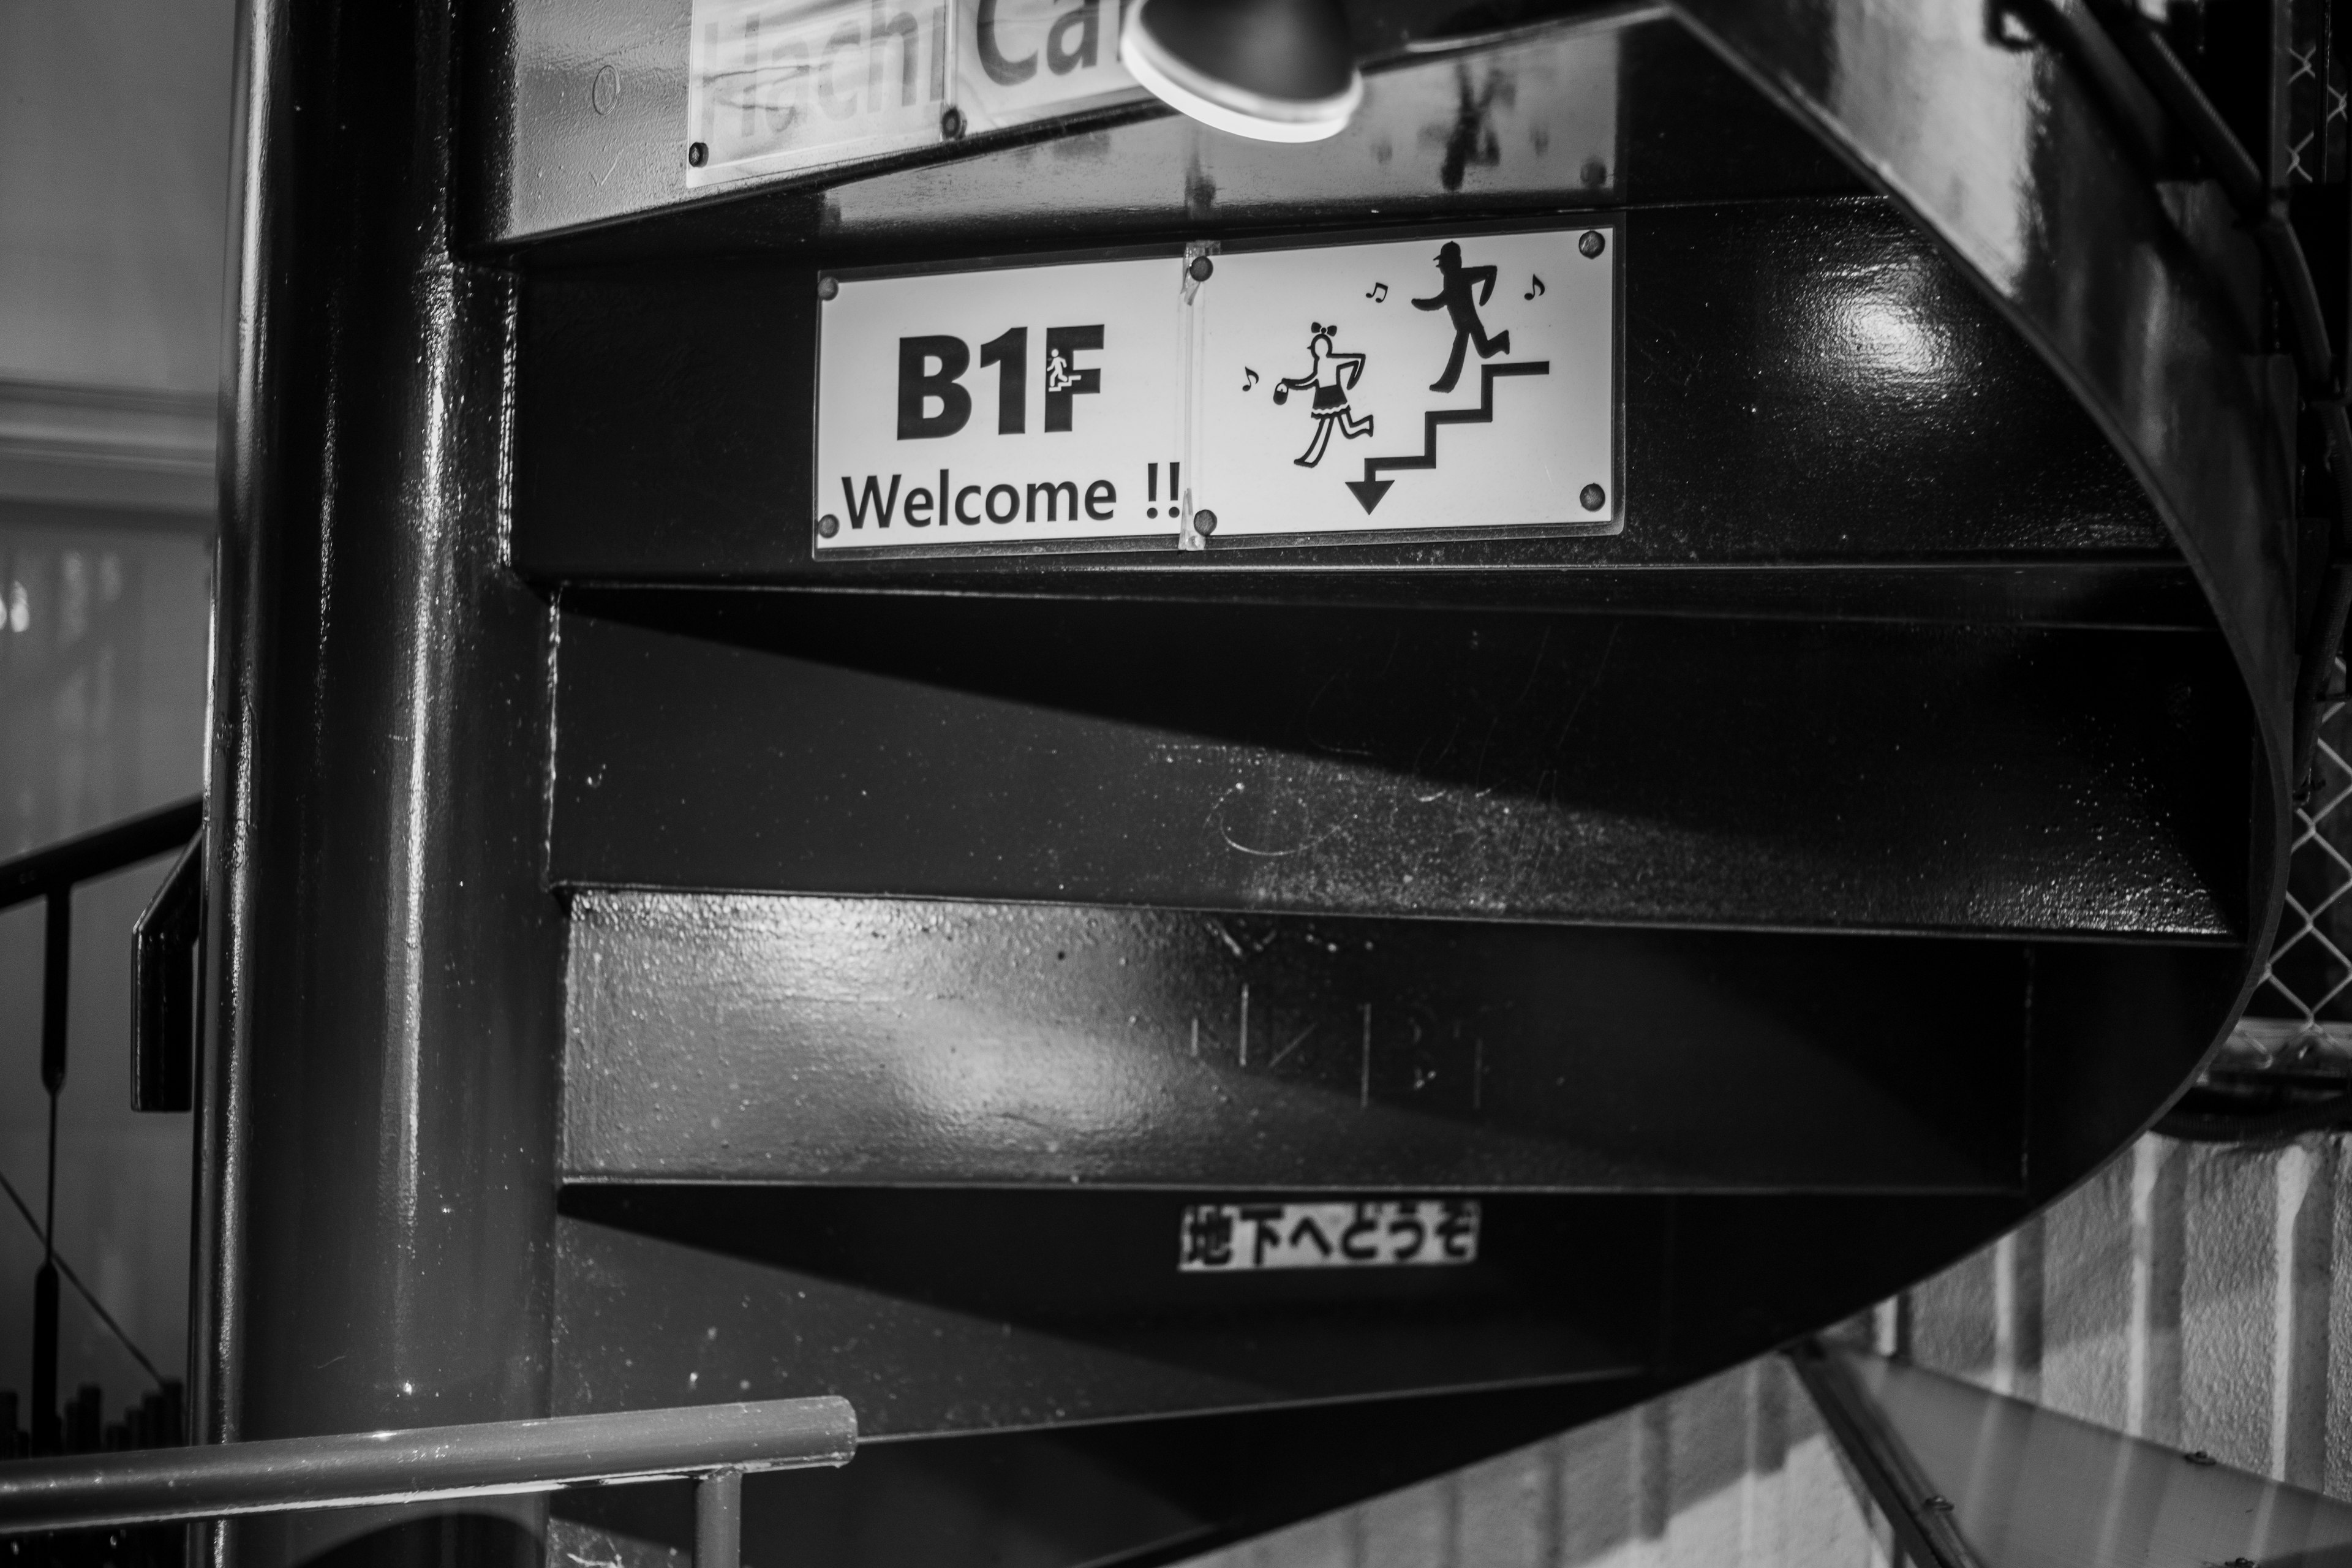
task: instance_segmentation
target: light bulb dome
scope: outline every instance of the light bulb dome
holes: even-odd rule
[[[1120,61],[1145,89],[1187,115],[1227,132],[1265,141],[1303,142],[1327,139],[1345,128],[1364,93],[1340,0],[1139,0],[1121,31]]]

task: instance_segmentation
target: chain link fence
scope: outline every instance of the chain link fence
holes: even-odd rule
[[[2322,1070],[2337,1077],[2352,1068],[2352,707],[2339,700],[2323,714],[2316,748],[2315,788],[2295,811],[2286,898],[2271,957],[2246,1012],[2224,1047],[2215,1067],[2268,1071]],[[2335,688],[2344,689],[2347,668],[2339,659],[2335,669]]]

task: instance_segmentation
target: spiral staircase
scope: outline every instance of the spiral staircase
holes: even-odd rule
[[[1973,1249],[2077,1184],[2166,1110],[2247,1002],[2278,921],[2292,805],[2350,584],[2337,493],[2347,220],[2339,118],[2293,75],[2294,49],[2071,2],[1352,8],[1370,90],[1353,128],[1311,150],[1238,142],[1129,100],[1012,128],[957,128],[857,163],[698,184],[663,105],[682,90],[685,7],[512,4],[253,8],[238,356],[215,722],[201,1419],[243,1438],[838,1393],[856,1405],[865,1447],[846,1469],[753,1479],[744,1548],[814,1563],[1168,1561],[1625,1407],[1836,1321]],[[820,283],[840,273],[1607,221],[1622,245],[1622,531],[1135,552],[825,559],[810,504]],[[1181,1269],[1189,1216],[1286,1204],[1477,1205],[1476,1258],[1451,1268]],[[548,1539],[579,1562],[662,1563],[693,1533],[685,1495],[650,1489],[559,1498]],[[309,1558],[345,1536],[287,1520],[236,1527],[248,1560]]]

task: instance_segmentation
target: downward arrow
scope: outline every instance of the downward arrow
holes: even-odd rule
[[[1437,431],[1444,425],[1490,423],[1494,420],[1495,383],[1499,377],[1549,374],[1549,362],[1523,362],[1503,364],[1481,365],[1481,402],[1476,408],[1431,409],[1424,413],[1424,447],[1421,454],[1370,458],[1364,464],[1364,479],[1357,481],[1343,481],[1369,516],[1395,481],[1377,477],[1383,470],[1430,470],[1437,468]]]

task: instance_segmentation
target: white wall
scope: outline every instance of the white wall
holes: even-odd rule
[[[8,856],[198,792],[202,783],[209,544],[179,531],[0,522],[0,856]],[[57,1236],[61,1252],[166,1376],[180,1376],[184,1362],[191,1118],[129,1110],[130,929],[165,868],[159,860],[87,886],[76,896],[68,1081],[61,1098]],[[0,914],[0,1173],[37,1212],[44,1191],[47,1108],[38,1073],[44,915],[37,903]],[[5,1200],[0,1198],[0,1389],[29,1389],[32,1277],[41,1259],[37,1238]],[[146,1388],[145,1374],[69,1289],[61,1307],[60,1387],[100,1383],[113,1417]]]
[[[0,857],[16,853],[190,794],[201,787],[209,594],[212,425],[220,363],[227,218],[235,0],[0,0]],[[87,887],[76,900],[68,1079],[61,1102],[57,1232],[61,1252],[168,1376],[184,1363],[189,1131],[186,1116],[137,1116],[128,1110],[129,930],[163,868],[158,862]],[[38,1210],[45,1183],[46,1104],[37,1075],[41,913],[30,906],[0,916],[0,1173]],[[0,1200],[0,1390],[28,1387],[32,1281],[40,1247],[13,1206]],[[61,1384],[100,1382],[111,1416],[143,1391],[145,1375],[70,1289],[63,1300]]]
[[[226,228],[234,0],[0,0],[0,378],[213,395],[216,385],[222,331],[222,282]]]

